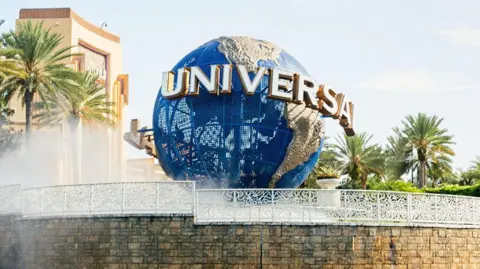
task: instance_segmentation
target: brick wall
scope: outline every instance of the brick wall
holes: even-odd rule
[[[18,216],[0,216],[0,269],[6,269],[15,268],[18,262],[18,258],[17,251],[19,248],[19,243],[18,241],[19,237],[15,226],[17,223],[16,218],[17,220]]]
[[[145,268],[172,268],[179,269],[222,268],[255,269],[260,268],[260,259],[264,268],[400,268],[480,268],[480,243],[479,230],[470,229],[383,227],[318,226],[258,225],[194,225],[192,216],[138,217],[56,218],[29,220],[18,220],[14,217],[0,217],[0,260],[5,264],[0,264],[0,268]]]

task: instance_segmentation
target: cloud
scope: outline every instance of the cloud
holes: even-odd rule
[[[469,27],[457,27],[459,28],[440,30],[440,34],[442,35],[453,42],[460,45],[465,45],[473,47],[480,47],[480,29]]]
[[[380,74],[369,79],[357,85],[359,88],[390,92],[412,92],[416,93],[431,92],[441,92],[452,91],[467,90],[474,87],[465,83],[464,80],[453,76],[434,76],[424,70],[408,70],[406,71],[397,71]]]

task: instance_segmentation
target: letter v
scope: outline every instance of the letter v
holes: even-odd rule
[[[236,68],[240,78],[245,94],[250,96],[254,94],[267,70],[267,68],[263,67],[259,67],[255,76],[253,80],[254,81],[251,81],[247,70],[245,66],[241,65],[237,65]]]

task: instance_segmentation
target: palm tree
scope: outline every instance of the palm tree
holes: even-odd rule
[[[330,137],[325,137],[322,151],[315,167],[318,169],[326,168],[327,167],[332,168],[337,170],[340,169],[341,163],[339,159],[338,153],[335,150],[335,145],[329,142]]]
[[[480,171],[475,169],[469,169],[469,170],[461,172],[460,175],[459,185],[467,186],[476,184],[480,179]]]
[[[18,51],[16,49],[12,48],[3,48],[3,38],[0,37],[0,49],[2,49],[0,52],[0,83],[7,78],[8,75],[12,74],[17,72],[18,68],[18,66],[14,58]],[[1,26],[4,21],[5,20],[0,20],[0,24]]]
[[[48,125],[55,125],[67,120],[72,132],[76,131],[80,123],[89,125],[94,124],[100,124],[112,127],[116,122],[112,119],[116,116],[112,108],[116,104],[113,102],[108,102],[106,94],[101,91],[105,90],[103,86],[97,83],[100,77],[96,74],[87,72],[88,73],[79,73],[78,89],[74,92],[69,92],[64,95],[47,96],[46,101],[36,105],[40,109],[44,111],[35,116],[43,126]]]
[[[8,123],[8,117],[13,115],[13,110],[8,108],[8,105],[6,101],[0,98],[0,159],[5,156],[6,153],[12,150],[16,149],[20,146],[22,137],[22,131],[15,131],[14,129],[4,125]]]
[[[472,162],[472,166],[470,166],[467,170],[461,171],[459,172],[460,176],[459,184],[467,186],[468,185],[473,185],[480,181],[480,157],[477,156]]]
[[[433,189],[435,187],[437,183],[444,182],[448,181],[448,178],[452,176],[452,168],[450,164],[451,163],[451,159],[449,157],[445,156],[438,156],[436,159],[431,161],[432,162],[427,162],[427,166],[428,170],[427,169],[428,176],[431,180],[432,185]]]
[[[72,142],[72,150],[74,166],[74,179],[78,182],[80,178],[81,158],[80,148],[81,143],[80,134],[78,131],[79,126],[84,125],[93,125],[98,124],[113,127],[115,123],[114,119],[116,116],[112,108],[116,103],[107,101],[107,97],[104,91],[104,87],[97,83],[99,76],[92,73],[80,73],[80,79],[78,88],[76,92],[71,92],[65,95],[55,96],[48,96],[47,101],[37,105],[43,111],[34,117],[39,119],[41,126],[60,124],[62,122],[67,122],[73,137]]]
[[[313,169],[313,171],[316,177],[316,179],[338,179],[340,176],[340,172],[336,167],[328,166],[318,166]]]
[[[0,95],[8,101],[15,95],[22,99],[25,109],[26,124],[25,128],[27,139],[30,135],[33,115],[32,112],[34,95],[37,94],[42,101],[46,101],[46,95],[54,96],[60,93],[65,93],[77,87],[76,82],[77,75],[74,71],[62,63],[77,54],[71,53],[71,47],[60,48],[60,45],[63,38],[60,34],[53,33],[48,29],[43,28],[43,23],[35,24],[29,21],[18,25],[17,31],[12,31],[2,35],[4,48],[0,48],[0,55],[11,54],[15,51],[15,58],[18,70],[6,78],[0,86]]]
[[[18,63],[15,57],[18,51],[16,49],[10,48],[2,48],[0,45],[0,83],[4,82],[8,77],[10,75],[20,75],[19,70]]]
[[[428,167],[441,162],[451,163],[451,161],[449,157],[454,155],[454,153],[450,146],[455,143],[452,140],[453,136],[447,135],[448,130],[440,127],[443,119],[436,116],[428,116],[424,113],[420,113],[415,116],[410,115],[406,117],[406,120],[402,121],[403,127],[402,129],[396,128],[393,129],[396,135],[401,139],[405,140],[404,151],[404,160],[416,160],[418,163],[418,168],[419,178],[418,182],[419,187],[424,187],[426,184],[427,171]]]
[[[413,182],[413,174],[417,169],[417,162],[414,156],[407,154],[405,149],[407,142],[405,138],[397,136],[390,136],[386,138],[388,142],[384,155],[385,153],[386,167],[386,172],[390,178],[399,179],[403,175],[408,173],[412,173],[412,184]]]
[[[338,160],[338,156],[334,149],[334,145],[329,142],[329,137],[325,137],[323,143],[323,147],[319,158],[317,162],[305,181],[303,185],[306,188],[320,188],[316,182],[317,178],[331,178],[340,172],[339,170],[341,166],[341,162]]]
[[[472,160],[472,165],[470,169],[474,169],[480,171],[480,158],[478,155],[473,162]]]
[[[0,98],[0,127],[7,122],[9,116],[13,115],[13,113],[14,111],[8,107],[8,105],[6,101]]]
[[[344,174],[348,174],[351,180],[355,182],[360,181],[363,189],[366,189],[367,178],[369,174],[383,174],[384,170],[384,156],[383,158],[381,147],[376,144],[371,145],[369,144],[372,136],[365,133],[361,133],[353,137],[345,136],[338,136],[336,140],[337,144],[334,146],[342,161],[342,170]]]

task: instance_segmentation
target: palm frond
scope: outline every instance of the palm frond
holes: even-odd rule
[[[57,109],[51,113],[44,113],[37,116],[41,122],[51,122],[60,119],[67,120],[71,118],[75,118],[87,125],[96,124],[106,125],[112,128],[115,124],[115,120],[116,115],[112,108],[115,103],[107,101],[107,96],[103,93],[104,89],[95,82],[98,80],[98,75],[90,73],[80,73],[77,83],[78,87],[71,91],[65,91],[60,93],[60,96],[56,95],[48,95],[49,101],[45,102],[45,104],[51,104],[54,100]]]
[[[351,179],[355,181],[362,180],[362,184],[364,187],[366,183],[365,180],[369,174],[376,174],[380,175],[384,173],[385,163],[382,152],[382,148],[376,144],[371,144],[372,135],[369,135],[365,133],[360,133],[355,136],[351,137],[345,135],[336,137],[337,144],[333,146],[338,153],[342,162],[342,172],[349,175]]]

